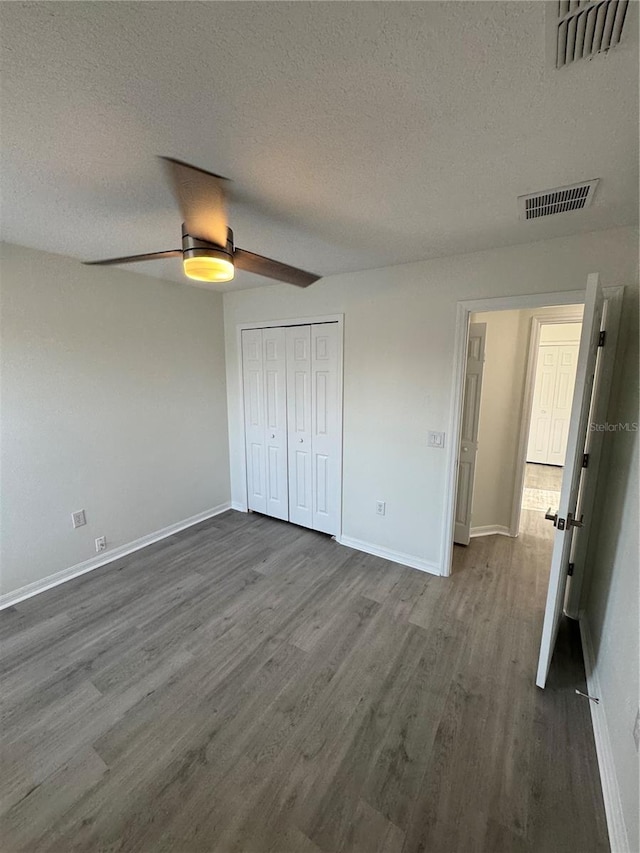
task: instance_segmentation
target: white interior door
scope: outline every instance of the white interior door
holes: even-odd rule
[[[311,401],[311,327],[307,325],[286,328],[287,374],[288,469],[289,475],[289,521],[311,528],[313,524],[312,499],[312,442]]]
[[[262,332],[260,329],[242,330],[242,361],[244,394],[245,440],[247,476],[247,501],[249,509],[263,513],[267,513],[266,486],[265,447],[264,386]]]
[[[541,344],[538,350],[529,439],[527,453],[527,462],[564,466],[569,424],[578,356],[578,343],[561,344]]]
[[[313,529],[335,535],[338,531],[340,506],[341,407],[339,397],[338,366],[338,325],[333,323],[311,325],[311,390],[312,412],[312,478],[313,498],[312,509]]]
[[[286,370],[286,344],[285,327],[262,329],[263,353],[265,432],[266,502],[266,514],[286,521],[289,517],[287,442],[287,393]]]
[[[469,327],[467,358],[458,462],[454,542],[463,545],[468,545],[470,540],[471,512],[478,440],[478,431],[486,336],[486,323],[471,323]]]
[[[574,391],[569,426],[563,479],[559,507],[554,524],[556,528],[537,673],[536,683],[541,689],[545,686],[555,643],[564,600],[571,549],[582,470],[582,461],[586,443],[592,394],[598,356],[600,333],[603,317],[603,297],[598,274],[592,274],[588,280]],[[577,520],[588,526],[591,519]]]

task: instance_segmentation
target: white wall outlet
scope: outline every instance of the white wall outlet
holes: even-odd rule
[[[101,536],[95,539],[95,544],[96,552],[100,552],[106,550],[107,545],[106,544],[106,536]]]
[[[80,510],[72,513],[72,523],[74,529],[86,525],[86,518],[84,510]]]
[[[444,448],[445,444],[445,433],[436,431],[429,431],[428,436],[428,445],[431,447],[440,448]]]
[[[383,516],[385,515],[386,509],[386,502],[382,501],[377,501],[376,504],[376,514]]]

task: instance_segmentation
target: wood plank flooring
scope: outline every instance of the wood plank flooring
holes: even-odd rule
[[[488,536],[456,550],[454,576],[438,578],[342,547],[326,536],[260,516],[229,512],[0,613],[2,724],[2,851],[26,851],[144,851],[180,853],[424,853],[605,851],[609,849],[587,700],[574,693],[586,689],[576,624],[563,622],[547,690],[533,686],[550,554],[549,532],[539,513],[524,512],[525,530],[517,540]]]

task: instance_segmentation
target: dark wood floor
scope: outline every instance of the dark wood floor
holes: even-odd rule
[[[518,540],[488,536],[456,550],[454,577],[441,579],[339,546],[327,537],[263,517],[230,512],[0,613],[4,722],[2,851],[144,851],[180,853],[313,853],[335,851],[367,853],[511,853],[609,850],[588,705],[574,690],[586,688],[576,625],[563,623],[547,690],[533,686],[549,557],[548,532],[538,513],[527,513],[526,531]]]

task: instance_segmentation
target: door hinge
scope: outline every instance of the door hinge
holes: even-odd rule
[[[568,567],[568,576],[573,576],[575,564],[571,562],[569,562]]]
[[[602,348],[605,344],[606,336],[606,330],[602,330],[599,335],[599,339],[598,346]]]
[[[589,463],[589,454],[584,452],[582,462],[582,466],[583,468],[587,468]]]

